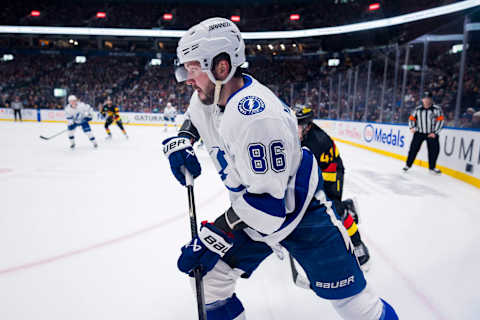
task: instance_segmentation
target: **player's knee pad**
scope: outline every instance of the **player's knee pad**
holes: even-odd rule
[[[245,316],[244,308],[241,302],[234,293],[233,296],[227,299],[219,301],[206,305],[206,311],[208,320],[242,320],[246,319]]]
[[[388,320],[396,318],[382,318],[384,310],[384,304],[380,298],[371,290],[370,290],[368,284],[362,291],[352,297],[336,300],[330,300],[337,312],[343,319],[354,320]]]
[[[206,304],[210,304],[219,301],[225,300],[233,296],[237,279],[241,276],[242,271],[234,269],[227,265],[223,260],[219,260],[212,270],[207,273],[203,278],[204,289],[205,299]],[[192,286],[194,287],[195,283],[192,277]]]

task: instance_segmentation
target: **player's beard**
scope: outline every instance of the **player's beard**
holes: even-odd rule
[[[215,86],[212,82],[208,82],[207,88],[203,89],[197,86],[193,87],[198,91],[199,95],[198,95],[201,102],[206,105],[210,105],[214,103],[214,100]]]

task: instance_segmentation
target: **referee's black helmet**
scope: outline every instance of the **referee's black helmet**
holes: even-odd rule
[[[432,99],[433,97],[432,93],[429,91],[425,91],[422,96],[422,98],[428,98]]]

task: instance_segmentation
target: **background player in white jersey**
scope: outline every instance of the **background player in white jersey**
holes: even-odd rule
[[[179,41],[177,51],[179,66],[176,71],[177,80],[184,80],[195,89],[186,117],[178,136],[164,140],[164,151],[170,162],[172,173],[185,186],[184,167],[196,178],[202,171],[190,143],[201,137],[229,193],[231,206],[212,223],[204,223],[197,237],[183,248],[177,265],[181,271],[190,274],[194,268],[201,267],[204,282],[207,316],[209,320],[245,319],[244,307],[235,293],[235,283],[239,277],[248,278],[266,257],[284,247],[304,268],[311,284],[310,288],[319,296],[329,300],[343,319],[368,320],[389,320],[398,318],[392,307],[377,296],[367,284],[353,251],[353,246],[346,231],[325,195],[322,177],[312,152],[301,148],[297,132],[297,122],[294,114],[274,93],[250,76],[242,73],[238,67],[245,62],[245,46],[239,30],[231,21],[221,18],[211,18],[189,29]]]
[[[68,124],[68,135],[70,142],[70,148],[75,148],[75,141],[74,132],[76,127],[80,126],[85,134],[86,134],[93,145],[96,149],[98,146],[95,137],[94,137],[89,123],[92,119],[93,115],[93,110],[91,106],[82,102],[78,100],[76,96],[70,95],[68,98],[68,103],[65,109],[65,114]]]
[[[171,122],[174,126],[175,122],[175,119],[177,114],[177,110],[176,109],[172,104],[171,102],[168,102],[163,112],[163,114],[165,122],[165,130],[163,131],[167,131],[168,127],[168,123]]]

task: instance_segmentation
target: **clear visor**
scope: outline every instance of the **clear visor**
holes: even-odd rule
[[[175,61],[175,77],[178,83],[179,82],[183,82],[192,79],[196,78],[204,72],[201,67],[199,63],[195,64],[191,63],[186,66],[184,65],[186,64],[179,64],[178,61]]]
[[[188,73],[184,66],[182,65],[178,66],[175,66],[175,77],[177,82],[183,82],[187,80],[188,80]]]

